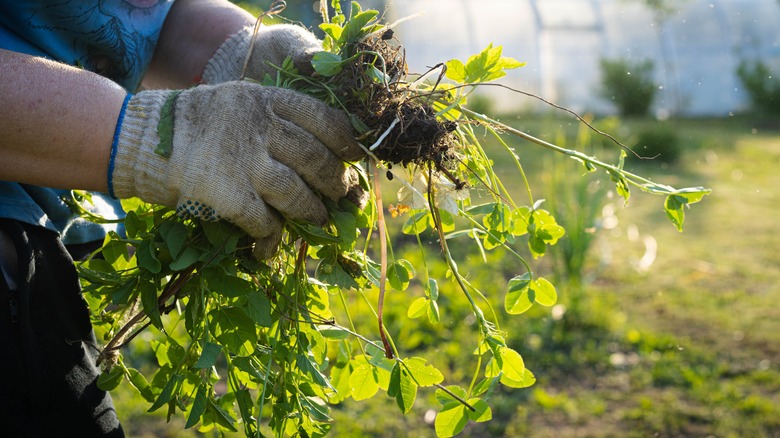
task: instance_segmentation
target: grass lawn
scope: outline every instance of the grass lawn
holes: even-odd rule
[[[582,356],[602,358],[589,364],[592,369],[572,375],[553,371],[546,376],[541,372],[540,383],[507,428],[507,436],[522,432],[530,436],[777,436],[780,432],[780,310],[775,304],[780,296],[780,133],[755,131],[747,120],[672,122],[684,148],[680,163],[672,166],[638,165],[639,172],[677,186],[704,185],[713,189],[713,193],[687,212],[685,231],[679,234],[664,216],[661,200],[646,194],[634,194],[626,209],[618,201],[618,226],[603,233],[590,254],[594,278],[584,287],[582,305],[577,314],[562,317],[586,321],[586,326],[600,330],[606,341],[588,345],[586,333],[574,338],[586,344],[575,349]],[[640,260],[647,252],[657,246],[657,254],[651,267],[642,269]],[[541,353],[554,354],[557,348],[554,337]],[[526,352],[527,361],[533,366],[534,356]]]

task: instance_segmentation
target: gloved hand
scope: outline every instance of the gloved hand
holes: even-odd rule
[[[308,75],[314,72],[311,62],[312,56],[323,49],[321,43],[311,32],[300,26],[277,24],[279,25],[261,26],[258,30],[245,77],[261,81],[267,73],[275,77],[276,70],[267,63],[280,66],[289,55],[294,65],[302,74]],[[241,79],[246,56],[249,49],[254,27],[246,27],[226,40],[207,63],[202,78],[205,83],[214,84]]]
[[[327,212],[316,192],[336,201],[351,191],[361,193],[355,170],[346,166],[344,162],[360,158],[364,153],[352,136],[352,127],[345,113],[328,107],[320,101],[290,90],[240,81],[211,86],[205,85],[179,92],[165,90],[143,91],[132,97],[127,105],[109,167],[109,188],[117,198],[138,197],[145,201],[175,208],[179,213],[207,220],[225,219],[239,226],[256,240],[255,257],[267,258],[273,255],[281,238],[282,223],[280,215],[324,225],[327,220]],[[170,156],[162,156],[160,149],[170,149]]]

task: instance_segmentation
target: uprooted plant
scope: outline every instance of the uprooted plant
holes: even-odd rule
[[[514,135],[582,162],[587,171],[603,170],[615,182],[618,193],[628,200],[631,186],[666,197],[664,208],[675,225],[682,230],[685,206],[697,202],[710,191],[702,188],[675,189],[627,172],[623,167],[624,150],[616,165],[535,138],[467,108],[467,97],[475,89],[524,64],[503,56],[501,47],[490,46],[465,62],[453,59],[420,76],[409,77],[403,50],[393,34],[393,26],[380,23],[379,13],[352,3],[348,19],[336,0],[332,17],[322,1],[324,50],[313,58],[314,76],[301,75],[287,62],[264,84],[296,89],[347,111],[368,157],[364,165],[364,184],[373,199],[362,209],[347,201],[327,203],[331,221],[325,229],[288,220],[280,251],[273,259],[260,262],[251,257],[251,240],[232,224],[183,218],[167,208],[126,200],[125,236],[109,234],[98,257],[79,265],[93,313],[93,322],[106,341],[101,358],[106,367],[98,384],[110,390],[126,379],[151,404],[150,412],[167,406],[169,416],[180,410],[186,417],[186,426],[236,431],[240,426],[247,436],[278,435],[323,436],[331,429],[328,404],[370,398],[382,390],[394,399],[403,413],[410,412],[419,388],[434,387],[441,406],[434,425],[439,436],[457,435],[468,422],[490,420],[489,394],[496,385],[523,389],[536,381],[520,354],[511,348],[487,297],[458,270],[449,243],[470,238],[477,252],[500,250],[518,259],[519,273],[508,281],[504,301],[506,313],[517,316],[537,304],[548,307],[557,301],[556,287],[533,270],[523,251],[540,258],[565,232],[533,196],[519,159],[501,136]],[[418,239],[425,233],[436,237],[448,269],[447,294],[455,288],[465,295],[476,322],[473,378],[468,386],[444,385],[445,375],[424,358],[404,355],[404,345],[385,330],[382,318],[386,287],[403,293],[414,283],[425,295],[410,300],[407,314],[412,318],[426,316],[433,323],[440,321],[439,283],[423,265],[419,274],[409,261],[394,257],[381,195],[382,176],[401,182],[398,203],[388,210],[403,218],[402,232]],[[514,163],[528,195],[528,204],[516,203],[496,173],[474,129],[483,128],[501,143],[505,157]],[[154,333],[151,343],[159,366],[151,380],[125,362],[119,350],[141,333]],[[348,293],[369,303],[368,294],[379,291],[368,315],[377,321],[376,332],[358,333],[353,322],[358,316],[348,302]],[[476,192],[490,201],[476,204]],[[338,304],[332,308],[330,298],[336,296]]]

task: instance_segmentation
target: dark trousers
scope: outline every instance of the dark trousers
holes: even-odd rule
[[[109,395],[96,387],[100,371],[95,365],[98,348],[90,322],[88,306],[82,296],[77,273],[71,256],[56,234],[42,228],[0,218],[0,229],[11,238],[18,260],[15,290],[11,290],[0,274],[0,437],[83,437],[124,436]]]

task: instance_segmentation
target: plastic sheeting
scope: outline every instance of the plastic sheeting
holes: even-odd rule
[[[658,116],[675,115],[724,115],[747,108],[748,100],[735,73],[740,62],[745,59],[759,59],[768,64],[780,77],[780,0],[678,0],[671,2],[673,9],[669,14],[659,14],[647,8],[642,0],[394,0],[388,3],[386,20],[390,22],[422,11],[423,15],[399,24],[396,30],[407,51],[407,60],[413,72],[422,72],[432,65],[454,58],[465,59],[491,43],[503,46],[505,55],[527,62],[527,66],[512,72],[500,82],[541,96],[579,111],[612,112],[615,108],[599,95],[600,81],[599,60],[621,58],[637,61],[652,59],[655,65],[654,74],[659,90],[653,109]],[[503,91],[487,90],[502,109],[538,108],[538,104],[531,99]],[[381,2],[369,1],[362,4],[381,8]]]

